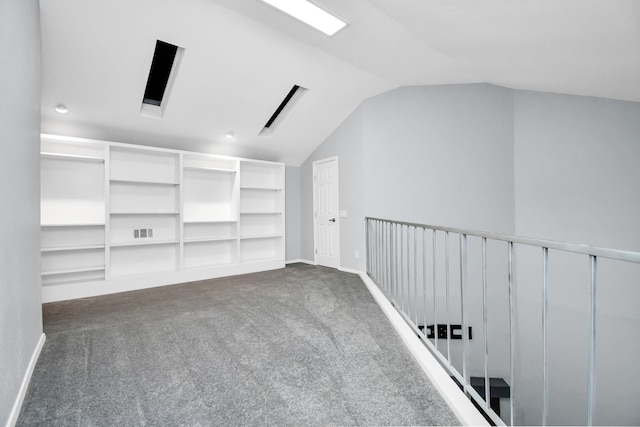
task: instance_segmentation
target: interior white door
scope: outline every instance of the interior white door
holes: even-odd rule
[[[339,255],[339,227],[338,158],[331,158],[314,162],[314,204],[315,226],[315,261],[319,265],[335,268],[338,268],[340,264]]]

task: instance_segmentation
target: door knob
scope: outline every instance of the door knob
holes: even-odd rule
[[[335,224],[336,220],[335,218],[332,218],[327,221],[332,222],[334,222]]]

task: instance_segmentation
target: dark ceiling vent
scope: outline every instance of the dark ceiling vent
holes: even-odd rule
[[[295,103],[309,90],[298,85],[294,85],[274,112],[264,126],[260,134],[270,136],[290,111],[295,104]]]
[[[144,94],[143,99],[141,113],[148,116],[160,118],[164,110],[172,86],[176,75],[178,66],[184,49],[172,44],[163,41],[157,40]]]

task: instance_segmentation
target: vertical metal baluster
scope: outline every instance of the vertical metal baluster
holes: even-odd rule
[[[372,220],[371,225],[371,271],[372,277],[375,282],[375,255],[376,251],[375,244],[375,220]]]
[[[377,219],[374,223],[374,250],[375,248],[374,257],[374,269],[375,283],[379,283],[378,277],[379,279],[379,239],[378,226],[379,222]]]
[[[378,282],[379,284],[380,282],[380,221],[376,221],[376,278]]]
[[[467,234],[460,234],[460,273],[461,295],[462,328],[463,344],[463,367],[464,389],[465,393],[468,391],[470,382],[468,365],[469,361],[469,345],[468,322],[467,304],[465,304],[467,288]]]
[[[405,226],[401,223],[400,234],[400,284],[400,293],[401,303],[400,305],[402,312],[405,312],[405,303],[404,280],[404,234]]]
[[[548,406],[548,327],[547,323],[548,315],[548,248],[543,247],[543,292],[542,299],[543,297],[542,318],[543,350],[543,389],[542,426],[547,426]]]
[[[378,247],[377,257],[378,271],[377,276],[378,274],[378,282],[381,283],[382,281],[382,237],[381,228],[382,222],[378,220],[377,225],[377,231],[376,231],[378,243],[377,245]]]
[[[424,335],[425,341],[427,334],[427,307],[428,303],[427,298],[427,281],[426,277],[427,273],[427,269],[426,246],[427,248],[426,239],[427,228],[422,228],[423,246],[423,255],[422,259],[423,265],[423,308],[424,306],[423,315],[423,319]]]
[[[393,298],[397,306],[398,302],[398,224],[394,224],[393,227]]]
[[[386,252],[387,262],[387,293],[391,295],[391,252],[391,223],[387,221],[386,226],[386,232],[387,248]]]
[[[597,271],[597,256],[590,256],[590,314],[589,325],[590,331],[589,354],[588,392],[588,408],[587,425],[592,426],[594,422],[596,399],[595,401],[596,371],[596,293]]]
[[[374,274],[373,273],[373,220],[369,219],[369,229],[367,230],[369,233],[369,257],[368,255],[369,263],[369,275],[372,279],[376,275]]]
[[[413,227],[413,295],[414,299],[413,308],[414,325],[418,326],[418,245],[416,241],[418,232],[418,227]]]
[[[393,277],[394,269],[394,241],[395,235],[394,231],[395,225],[394,223],[389,223],[390,248],[390,274],[389,291],[393,302],[394,298],[394,275]]]
[[[508,271],[509,293],[509,321],[510,343],[510,425],[513,426],[515,418],[515,335],[515,297],[514,256],[514,246],[513,242],[508,242]]]
[[[449,263],[449,232],[445,232],[445,279],[446,295],[445,293],[446,301],[446,320],[447,358],[449,365],[451,365],[450,346],[450,298]]]
[[[365,219],[365,237],[366,249],[365,247],[366,252],[365,256],[366,268],[367,275],[371,276],[370,275],[370,241],[369,243],[370,235],[370,221],[367,217],[367,219]]]
[[[397,243],[397,224],[392,224],[392,233],[393,237],[392,244],[392,255],[393,253],[392,262],[392,269],[393,273],[392,278],[392,291],[393,299],[397,304]]]
[[[384,242],[383,246],[384,262],[384,280],[383,278],[385,292],[388,294],[388,274],[389,270],[388,247],[388,222],[384,221],[383,224],[383,238]]]
[[[393,225],[390,221],[387,226],[388,232],[388,282],[389,294],[392,295],[393,271],[393,232],[392,234],[393,229]]]
[[[413,302],[411,280],[411,244],[410,240],[411,236],[411,228],[409,225],[407,228],[407,289],[407,293],[408,297],[407,314],[410,321],[411,319],[411,315],[413,311],[413,307],[412,306]]]
[[[380,233],[380,264],[381,262],[380,269],[380,285],[381,289],[384,289],[385,281],[385,263],[384,252],[385,248],[384,241],[384,221],[380,221],[379,227]]]
[[[433,228],[432,235],[432,247],[432,263],[433,285],[432,289],[433,293],[433,315],[434,321],[433,325],[434,337],[434,344],[437,351],[438,348],[437,320],[437,292],[436,285],[437,281],[436,274],[436,263],[437,259],[436,255],[437,247],[436,239],[437,235],[437,231]]]
[[[411,232],[411,226],[407,226],[407,238],[406,242],[407,246],[406,248],[407,252],[407,266],[406,264],[407,269],[406,274],[407,272],[407,312],[405,313],[410,321],[411,319],[413,298],[412,297],[411,274],[411,246],[410,242]]]
[[[372,220],[371,227],[371,249],[372,257],[371,261],[372,267],[371,266],[372,273],[372,277],[375,281],[376,280],[375,267],[376,269],[375,262],[375,255],[376,251],[375,242],[375,220]]]
[[[488,336],[487,299],[487,241],[486,237],[482,237],[482,272],[483,294],[483,314],[484,336],[484,365],[485,387],[485,408],[490,409],[490,383],[488,359],[489,352],[488,345]]]

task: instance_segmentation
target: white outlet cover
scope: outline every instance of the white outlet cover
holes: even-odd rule
[[[347,211],[345,210],[340,210],[339,212],[339,216],[342,218],[346,218],[347,216]]]

